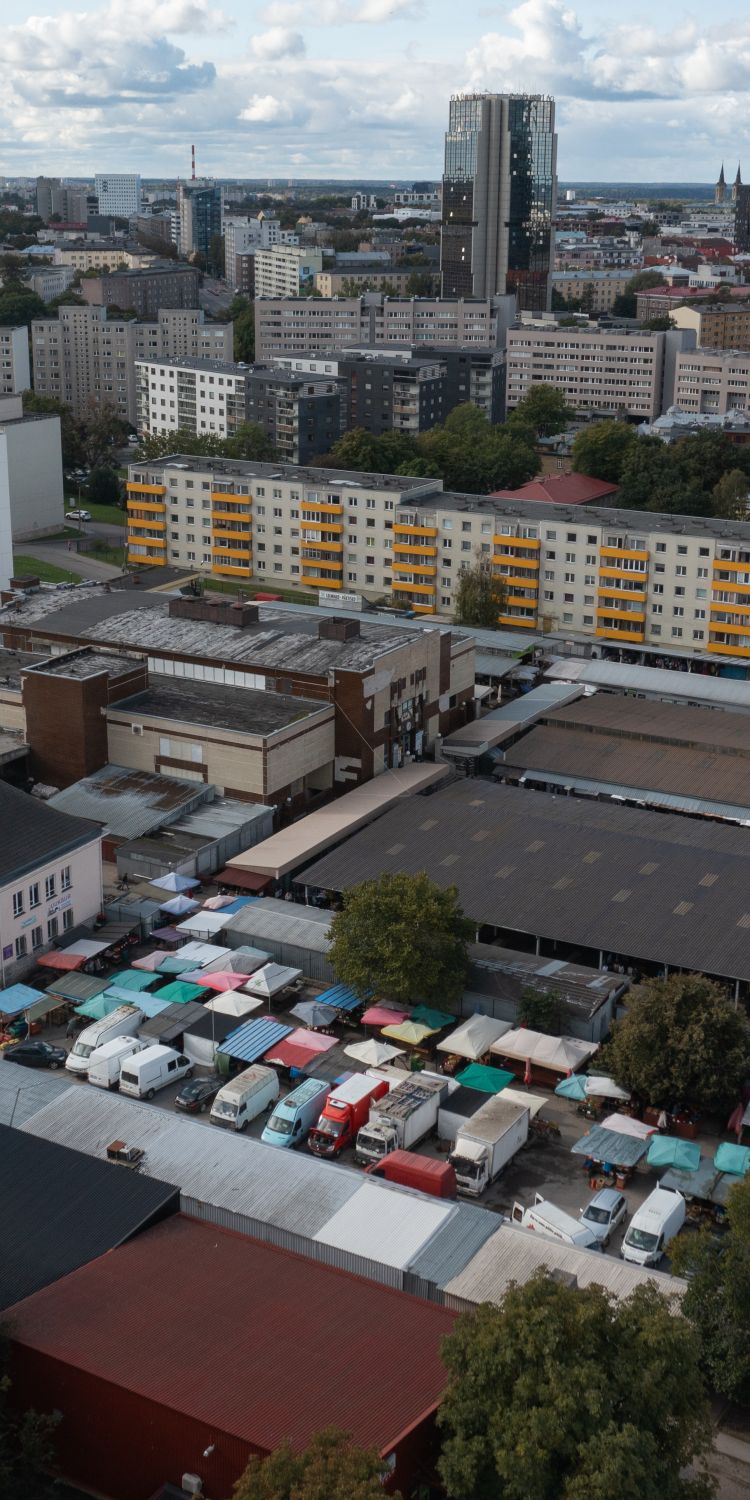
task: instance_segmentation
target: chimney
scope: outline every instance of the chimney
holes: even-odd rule
[[[231,626],[242,629],[259,622],[259,610],[256,604],[248,602],[227,603],[194,597],[183,597],[169,600],[169,617],[187,619]]]
[[[328,617],[320,620],[317,638],[343,642],[359,638],[360,634],[360,622],[356,619],[341,617]]]

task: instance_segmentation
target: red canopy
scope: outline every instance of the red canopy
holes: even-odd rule
[[[68,954],[57,951],[52,951],[40,956],[36,961],[39,966],[46,967],[59,971],[74,971],[80,969],[87,960],[88,955],[80,954]]]
[[[233,886],[241,890],[254,891],[264,891],[271,882],[271,877],[252,871],[229,865],[214,878],[219,883]]]
[[[237,973],[229,971],[201,971],[195,975],[193,982],[200,986],[223,993],[239,989],[251,976],[247,974]]]
[[[314,1057],[336,1045],[336,1039],[299,1029],[290,1036],[271,1046],[263,1058],[264,1063],[272,1063],[285,1068],[295,1067],[301,1070],[308,1066]],[[316,1045],[311,1045],[311,1037]]]
[[[397,1025],[407,1019],[409,1012],[376,1004],[368,1008],[362,1016],[362,1024],[371,1026],[382,1027],[390,1025]]]

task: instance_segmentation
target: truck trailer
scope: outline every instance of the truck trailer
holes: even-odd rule
[[[357,1135],[355,1155],[358,1162],[367,1165],[375,1163],[394,1150],[410,1150],[436,1127],[440,1104],[449,1092],[448,1080],[437,1076],[412,1075],[371,1107],[369,1122],[361,1127]]]
[[[459,1193],[478,1198],[498,1176],[507,1163],[527,1140],[529,1125],[529,1109],[522,1104],[504,1101],[501,1094],[491,1097],[459,1130],[449,1159],[454,1168]]]

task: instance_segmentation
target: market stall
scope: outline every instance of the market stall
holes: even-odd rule
[[[573,1073],[583,1066],[598,1049],[598,1044],[567,1036],[554,1037],[523,1027],[509,1031],[491,1046],[490,1052],[512,1068],[516,1076],[522,1076],[526,1083],[536,1082],[551,1085],[565,1075]]]
[[[437,1049],[449,1055],[474,1061],[478,1061],[488,1053],[492,1045],[513,1029],[510,1023],[477,1013],[464,1020],[458,1027],[437,1043]]]

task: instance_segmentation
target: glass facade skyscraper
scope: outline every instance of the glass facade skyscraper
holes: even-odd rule
[[[455,96],[450,103],[449,126],[446,134],[441,245],[442,296],[487,298],[497,294],[516,293],[519,309],[537,312],[548,310],[556,191],[556,160],[555,107],[553,99],[538,95],[480,95]]]

